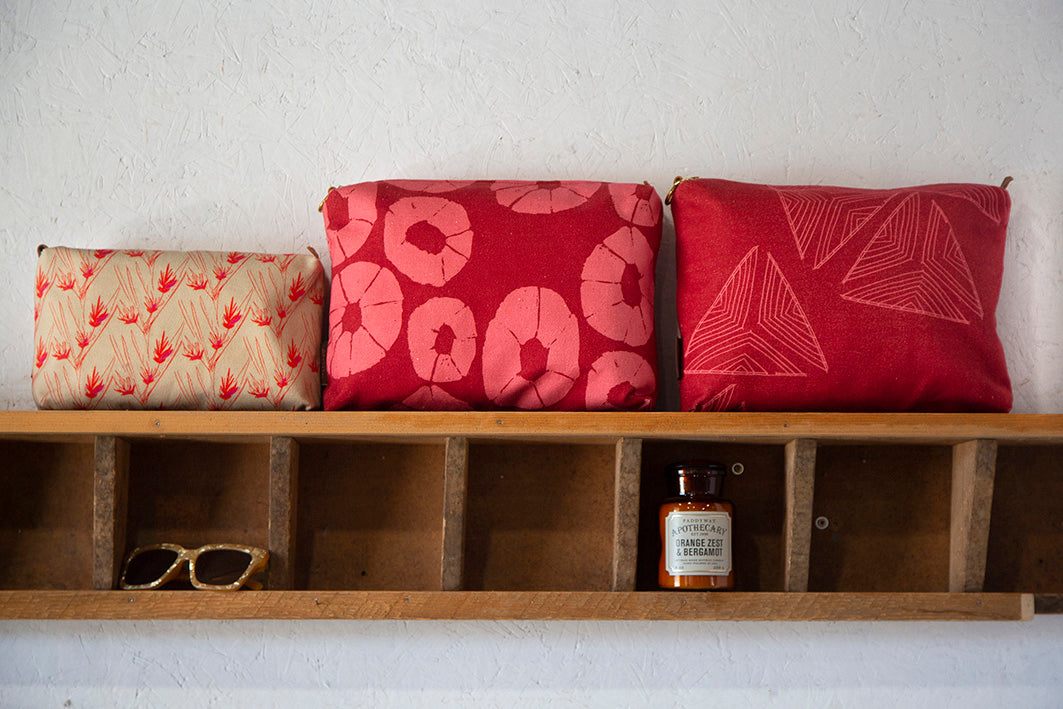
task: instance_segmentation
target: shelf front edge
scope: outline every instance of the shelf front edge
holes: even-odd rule
[[[590,620],[861,621],[1030,620],[1034,613],[1034,595],[1015,593],[705,593],[644,592],[348,591],[268,591],[225,593],[201,591],[0,591],[0,619],[96,620],[225,619],[476,620]]]

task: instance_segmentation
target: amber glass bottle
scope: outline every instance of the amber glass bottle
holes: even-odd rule
[[[734,588],[734,575],[731,554],[731,530],[733,507],[731,502],[720,498],[722,482],[726,472],[724,466],[714,463],[698,463],[674,464],[667,469],[671,496],[662,502],[659,513],[662,550],[659,567],[659,587],[669,589],[708,590],[729,590]]]

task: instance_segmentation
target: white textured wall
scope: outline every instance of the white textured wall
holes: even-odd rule
[[[412,707],[428,705],[514,707],[692,707],[720,709],[745,706],[964,709],[1058,708],[1063,702],[1060,677],[1063,618],[1056,616],[1032,623],[850,623],[508,622],[288,621],[199,623],[181,622],[65,622],[0,624],[0,655],[0,707],[17,707],[252,707],[256,709],[309,709],[323,706]]]
[[[1063,412],[1063,3],[1058,0],[1001,3],[988,0],[761,2],[540,2],[414,4],[197,0],[109,4],[0,0],[0,319],[0,408],[30,408],[32,279],[36,244],[285,250],[325,246],[317,205],[329,185],[393,177],[492,177],[648,180],[664,193],[676,173],[778,183],[827,183],[885,187],[936,181],[999,182],[1006,173],[1016,176],[1003,294],[998,314],[1019,412]],[[489,704],[663,704],[674,698],[719,696],[749,704],[890,704],[902,698],[929,705],[1058,705],[1063,699],[1063,622],[1053,617],[1018,626],[546,623],[0,623],[0,705],[107,705],[139,698],[150,705],[184,705],[176,688],[192,687],[222,703],[276,704],[361,698],[379,704],[478,697]]]

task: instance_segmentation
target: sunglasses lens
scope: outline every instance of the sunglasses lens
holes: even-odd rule
[[[224,586],[236,582],[245,573],[252,562],[252,558],[247,552],[231,549],[218,549],[203,552],[197,556],[195,563],[195,572],[196,578],[201,584]]]
[[[178,552],[168,549],[153,549],[140,552],[130,559],[125,570],[124,581],[127,585],[136,586],[149,584],[158,580],[171,568],[178,556]]]

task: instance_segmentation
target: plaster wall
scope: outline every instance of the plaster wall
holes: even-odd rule
[[[762,182],[883,187],[946,181],[998,182],[1010,173],[1013,206],[998,319],[1019,412],[1063,412],[1063,4],[1056,0],[998,3],[985,0],[766,2],[437,2],[433,3],[218,1],[112,3],[0,0],[0,322],[0,409],[33,408],[29,388],[36,245],[271,250],[326,249],[317,206],[329,185],[395,177],[492,177],[650,181],[662,195],[678,173]],[[933,706],[1058,705],[1063,697],[1063,619],[1041,617],[1028,624],[987,625],[522,623],[0,623],[0,706],[148,704],[186,706],[190,694],[206,704],[288,706],[295,702],[392,704],[477,700],[487,704],[583,705],[666,704],[676,700],[722,698],[739,705],[892,705],[906,701]],[[661,268],[668,269],[673,238],[668,224]]]

